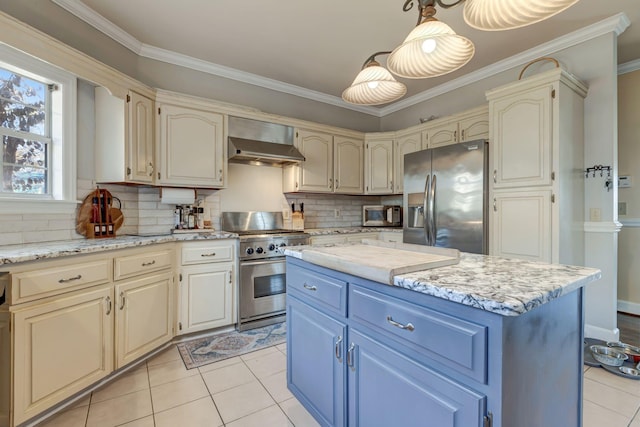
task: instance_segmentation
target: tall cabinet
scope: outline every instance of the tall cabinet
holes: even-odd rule
[[[490,255],[579,265],[583,263],[584,181],[584,159],[583,136],[584,99],[588,88],[573,76],[558,68],[488,91],[486,95],[489,101],[491,150],[490,159]]]

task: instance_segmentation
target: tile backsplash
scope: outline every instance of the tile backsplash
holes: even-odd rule
[[[357,227],[362,225],[362,206],[369,204],[402,204],[402,196],[357,196],[326,194],[311,194],[298,193],[285,195],[289,208],[294,202],[297,210],[303,202],[305,228]],[[173,211],[176,206],[160,203],[160,189],[153,187],[142,187],[119,185],[101,185],[115,197],[114,206],[118,207],[118,200],[124,217],[123,226],[118,230],[117,235],[167,233],[173,226]],[[29,214],[0,214],[0,245],[20,244],[85,238],[76,232],[76,214],[27,213]],[[204,201],[205,217],[210,217],[214,228],[219,231],[222,208],[216,190],[197,190],[197,197]],[[80,203],[95,188],[92,180],[78,180],[77,194]],[[285,221],[285,226],[290,225],[290,221]]]

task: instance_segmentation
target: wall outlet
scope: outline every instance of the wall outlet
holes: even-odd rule
[[[334,209],[334,218],[339,218],[341,214],[340,210],[338,209]]]
[[[289,209],[284,209],[282,210],[283,220],[288,220],[290,219],[290,215],[291,213]]]
[[[598,208],[590,208],[590,221],[595,222],[601,221],[601,210]]]
[[[625,202],[618,202],[618,215],[625,216],[627,215],[627,203]]]

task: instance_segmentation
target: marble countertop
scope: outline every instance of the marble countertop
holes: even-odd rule
[[[601,271],[592,268],[545,263],[465,253],[461,253],[458,264],[394,276],[392,285],[506,316],[518,316],[601,278]],[[285,255],[302,259],[304,250],[313,250],[312,246],[287,247],[284,251]],[[343,271],[346,273],[358,276],[357,271]]]
[[[308,229],[303,230],[311,236],[333,235],[338,234],[353,234],[358,233],[381,232],[389,232],[402,233],[403,231],[402,227],[347,227],[343,228],[330,228]]]
[[[72,255],[84,254],[156,244],[170,242],[237,238],[238,234],[216,231],[209,233],[188,233],[147,236],[118,236],[114,238],[96,239],[79,239],[29,244],[0,246],[0,266],[43,259],[57,258]]]

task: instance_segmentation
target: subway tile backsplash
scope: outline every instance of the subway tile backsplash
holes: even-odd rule
[[[100,185],[115,196],[114,206],[118,207],[118,199],[125,219],[123,225],[118,231],[117,235],[134,234],[157,234],[169,232],[173,226],[173,213],[175,206],[160,203],[160,188],[117,185]],[[362,206],[369,204],[402,204],[402,196],[359,196],[324,194],[299,194],[285,194],[289,207],[293,202],[299,210],[300,203],[304,203],[305,219],[305,228],[359,227],[362,223]],[[70,214],[25,213],[21,215],[11,214],[0,214],[0,245],[21,244],[85,238],[76,232],[76,213]],[[222,208],[220,204],[220,198],[215,190],[197,190],[198,199],[203,199],[206,219],[210,218],[215,229],[219,231]],[[78,180],[77,194],[80,203],[95,187],[91,180]]]

